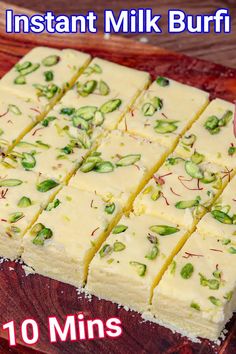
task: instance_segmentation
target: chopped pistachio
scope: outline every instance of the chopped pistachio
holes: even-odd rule
[[[60,60],[60,56],[56,55],[51,55],[47,57],[42,60],[42,63],[43,65],[48,67],[56,65]]]
[[[198,304],[194,302],[193,301],[190,305],[190,307],[198,311],[200,311],[200,307],[199,304]]]
[[[169,86],[170,82],[167,78],[160,76],[158,78],[157,76],[156,82],[159,86],[164,87]]]
[[[73,125],[74,127],[78,127],[83,130],[88,131],[88,130],[90,127],[89,123],[81,117],[79,116],[73,116],[72,119]]]
[[[126,247],[124,243],[117,241],[116,241],[113,246],[113,248],[114,252],[118,252],[123,251]]]
[[[33,236],[37,235],[41,230],[45,228],[45,227],[42,223],[38,223],[34,225],[30,231],[30,234]]]
[[[156,110],[153,104],[148,102],[149,103],[145,103],[142,107],[142,112],[144,115],[145,116],[153,116],[156,111]]]
[[[98,172],[99,173],[108,173],[113,171],[114,169],[114,167],[112,163],[108,161],[104,161],[97,163],[95,166],[94,171]]]
[[[70,116],[74,113],[75,113],[75,108],[69,107],[65,107],[61,109],[60,112],[62,114]]]
[[[129,264],[134,267],[135,267],[136,270],[139,276],[144,276],[146,272],[147,266],[144,264],[134,261],[130,261]]]
[[[233,295],[233,291],[231,291],[227,293],[226,294],[224,297],[228,302],[231,300]]]
[[[57,119],[55,116],[49,116],[47,117],[43,120],[41,124],[45,127],[47,127],[51,121],[53,121]]]
[[[20,107],[15,106],[17,105],[9,104],[8,106],[8,110],[12,113],[16,115],[21,115],[22,113],[19,108]]]
[[[17,71],[21,74],[20,75],[24,76],[29,74],[37,70],[40,66],[41,65],[37,63],[35,64],[34,64],[30,62],[26,62],[22,64],[17,64],[16,67]]]
[[[204,177],[203,173],[201,169],[197,164],[192,161],[185,161],[185,170],[187,174],[194,178],[200,179]]]
[[[84,107],[80,107],[77,111],[76,109],[75,115],[80,117],[87,121],[93,119],[96,111],[97,111],[97,107],[93,106],[82,106]]]
[[[25,196],[24,196],[18,201],[17,206],[23,208],[28,207],[32,205],[31,199]]]
[[[200,199],[198,197],[194,200],[180,201],[175,204],[175,207],[178,209],[185,209],[195,207],[199,205]]]
[[[100,249],[99,254],[101,258],[102,258],[112,253],[113,249],[109,244],[106,244]]]
[[[221,300],[213,296],[211,296],[207,299],[211,300],[209,301],[216,306],[220,307],[221,305],[222,307],[222,303]]]
[[[44,245],[44,243],[46,239],[50,239],[53,235],[52,230],[49,228],[44,227],[43,229],[39,231],[35,237],[32,242],[34,243],[32,244],[39,245]]]
[[[162,191],[159,190],[155,191],[153,194],[152,192],[151,199],[154,201],[158,200],[161,194],[161,192]]]
[[[145,255],[145,259],[146,258],[150,260],[152,260],[156,259],[157,255],[158,257],[159,252],[159,249],[155,244],[150,251]]]
[[[37,91],[37,95],[40,97],[47,97],[45,98],[49,99],[53,98],[58,91],[59,91],[59,87],[56,85],[52,83],[51,83],[47,85],[36,84],[32,85],[35,87]]]
[[[53,71],[45,71],[44,73],[44,77],[46,82],[52,81],[54,78],[54,76]]]
[[[218,210],[212,210],[211,213],[212,216],[218,221],[224,224],[232,224],[233,222],[232,218],[229,215],[222,211]]]
[[[22,85],[26,84],[26,80],[25,76],[21,75],[20,75],[16,77],[14,81],[14,83],[18,85]]]
[[[95,80],[91,80],[87,81],[83,84],[77,83],[77,92],[83,97],[85,97],[92,93],[93,93],[97,86],[97,81]]]
[[[73,153],[73,148],[69,145],[65,146],[65,147],[61,149],[64,154],[68,155],[72,153]]]
[[[177,264],[175,260],[174,259],[170,265],[170,269],[169,267],[170,270],[170,273],[173,274],[175,274]]]
[[[204,161],[205,156],[204,155],[199,153],[195,151],[191,157],[191,161],[196,164],[199,164]]]
[[[101,126],[103,123],[105,119],[104,114],[102,112],[98,111],[96,111],[93,119],[93,124],[96,126]]]
[[[14,212],[16,213],[11,213],[8,219],[8,220],[10,223],[14,223],[18,221],[24,217],[24,213],[22,212]]]
[[[27,153],[23,153],[22,156],[21,163],[24,168],[28,170],[34,168],[36,164],[36,160],[34,156],[32,155],[34,154]]]
[[[46,192],[58,186],[59,184],[59,183],[51,179],[48,179],[43,181],[37,185],[37,190],[40,192]]]
[[[55,199],[53,202],[49,203],[47,207],[44,209],[47,211],[51,211],[53,209],[57,208],[60,204],[61,203],[59,199]]]
[[[236,147],[234,146],[230,146],[228,150],[228,155],[233,156],[236,152]]]
[[[174,132],[178,127],[178,126],[176,125],[177,121],[159,120],[156,120],[156,124],[154,128],[155,132],[161,134],[165,134]]]
[[[99,91],[101,95],[105,96],[109,94],[110,93],[110,89],[106,82],[105,82],[102,80],[100,80],[99,85]]]
[[[14,187],[22,184],[24,182],[18,179],[3,179],[1,180],[0,181],[0,187]]]
[[[194,267],[191,263],[187,263],[187,264],[184,265],[186,266],[183,266],[180,273],[183,279],[189,279],[192,275],[194,271]]]
[[[140,160],[141,158],[141,154],[131,154],[129,155],[128,155],[121,157],[119,161],[116,164],[116,166],[129,166],[134,164]]]
[[[108,214],[113,214],[115,210],[116,206],[115,207],[115,203],[110,203],[106,205],[105,208],[105,212]]]
[[[117,225],[113,228],[112,234],[119,234],[125,232],[128,228],[129,227],[121,224]]]
[[[215,173],[208,171],[204,171],[203,174],[203,178],[201,178],[201,182],[205,184],[211,183],[215,181],[216,179],[217,178]]]
[[[167,225],[152,225],[154,226],[150,226],[149,229],[153,232],[157,233],[159,235],[164,236],[173,234],[181,230],[177,229],[179,228],[169,226]]]
[[[236,248],[234,247],[230,247],[228,250],[228,252],[232,254],[236,254]]]
[[[187,135],[182,138],[182,144],[187,145],[185,146],[189,146],[193,145],[197,138],[196,135],[192,134],[188,135]]]
[[[114,111],[118,108],[119,108],[122,102],[120,99],[114,99],[110,100],[106,102],[101,106],[99,110],[104,114],[110,113]]]

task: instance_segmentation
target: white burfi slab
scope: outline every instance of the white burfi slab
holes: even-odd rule
[[[159,218],[147,215],[137,216],[131,214],[129,217],[123,217],[115,227],[109,236],[102,245],[90,264],[86,290],[90,293],[107,300],[123,305],[140,312],[147,310],[154,287],[160,279],[169,262],[187,237],[187,231],[175,224],[166,222]]]
[[[209,97],[208,93],[193,87],[188,86],[168,78],[158,77],[144,93],[136,104],[129,111],[119,125],[119,129],[121,129],[147,138],[151,140],[157,141],[168,147],[172,147],[191,124],[201,113],[208,103]]]
[[[28,227],[32,225],[38,216],[40,212],[47,204],[59,188],[58,184],[53,180],[48,180],[45,176],[36,174],[32,172],[28,172],[17,169],[5,168],[0,164],[0,247],[0,256],[12,259],[15,259],[21,255],[22,249],[22,238]]]
[[[22,258],[26,264],[34,269],[37,273],[77,286],[82,286],[86,280],[88,265],[96,251],[100,246],[113,223],[120,213],[120,208],[118,203],[111,204],[103,202],[98,196],[93,193],[82,191],[69,187],[64,187],[56,197],[54,204],[42,213],[33,227],[24,237],[23,244],[24,250]]]
[[[174,222],[189,229],[191,229],[195,224],[207,210],[207,209],[218,195],[223,187],[229,180],[228,172],[223,171],[222,167],[212,163],[203,161],[198,164],[189,159],[186,160],[176,155],[173,155],[168,158],[163,166],[157,172],[139,195],[134,202],[134,210],[136,214],[146,213],[159,216],[163,218]],[[201,159],[201,155],[194,155],[196,159]]]
[[[209,105],[200,117],[186,133],[180,141],[175,152],[184,157],[188,157],[195,151],[205,155],[206,160],[231,168],[236,168],[236,144],[233,129],[233,120],[235,109],[234,105],[232,103],[219,99],[214,99]]]
[[[106,137],[102,139],[101,143],[96,152],[87,158],[75,175],[70,181],[70,185],[83,190],[94,191],[99,195],[108,200],[118,199],[124,207],[134,196],[137,192],[154,172],[164,160],[167,153],[167,149],[156,142],[152,142],[140,137],[137,137],[117,130],[109,133]]]
[[[24,56],[0,81],[0,88],[7,90],[9,94],[13,94],[39,102],[46,107],[49,102],[54,102],[61,94],[64,90],[69,88],[82,70],[89,63],[90,55],[70,49],[66,49],[60,50],[47,47],[36,47]]]
[[[42,116],[43,108],[41,104],[24,98],[10,94],[6,91],[0,89],[0,151],[5,153],[15,145],[37,122]]]
[[[151,312],[155,317],[157,322],[179,332],[192,337],[201,337],[216,340],[219,336],[225,325],[232,316],[236,308],[236,269],[235,271],[236,243],[232,237],[232,246],[228,245],[223,245],[221,241],[214,237],[205,237],[195,232],[174,259],[155,290],[152,302]]]
[[[9,165],[17,166],[26,170],[31,170],[55,178],[60,181],[67,180],[79,165],[91,146],[90,139],[88,135],[71,125],[66,118],[66,117],[53,110],[51,110],[48,115],[27,134],[24,137],[15,147],[11,153],[5,158],[5,162],[11,164]]]
[[[60,103],[62,107],[70,107],[75,104],[77,108],[86,107],[93,107],[102,114],[103,118],[102,127],[106,130],[112,130],[116,128],[118,123],[124,114],[141,92],[141,91],[147,87],[151,76],[146,72],[137,70],[98,58],[94,58],[74,86],[73,90],[70,90],[62,99]]]
[[[199,234],[200,233],[207,236],[210,235],[217,237],[223,238],[224,240],[223,242],[230,244],[230,240],[227,236],[234,236],[236,240],[236,177],[234,177],[230,183],[226,187],[222,194],[213,205],[211,212],[207,213],[200,222],[197,226]]]

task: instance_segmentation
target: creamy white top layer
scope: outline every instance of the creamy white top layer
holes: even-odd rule
[[[146,213],[162,217],[167,220],[173,221],[187,228],[191,228],[195,222],[199,219],[205,210],[211,203],[213,199],[220,191],[222,187],[222,183],[225,183],[225,177],[222,181],[224,174],[220,166],[203,161],[198,164],[194,163],[191,159],[185,160],[176,155],[172,155],[167,159],[165,164],[160,168],[143,190],[136,198],[134,202],[134,213],[139,214]]]
[[[182,132],[183,133],[202,111],[208,103],[209,95],[208,93],[195,88],[180,83],[170,79],[159,77],[151,85],[121,122],[119,128],[127,131],[131,133],[139,135],[158,142],[170,148],[177,140]]]
[[[61,50],[45,47],[36,47],[24,56],[0,81],[0,88],[6,90],[10,93],[18,95],[25,98],[29,98],[44,105],[54,98],[60,91],[73,81],[80,69],[88,63],[90,59],[90,55],[70,49]]]
[[[191,155],[195,151],[205,155],[206,160],[231,168],[236,168],[236,145],[233,130],[233,119],[235,108],[233,104],[220,99],[214,99],[209,105],[198,120],[194,124],[191,129],[187,132],[178,145],[176,151],[180,156],[187,157]]]
[[[211,212],[207,213],[197,226],[199,232],[204,235],[211,235],[217,237],[222,237],[226,240],[223,242],[230,244],[230,240],[227,236],[234,236],[236,240],[236,177],[234,177],[230,183],[226,187],[222,194],[213,205]]]
[[[157,143],[122,132],[118,131],[111,131],[102,141],[97,151],[98,157],[93,156],[86,160],[82,166],[71,180],[69,184],[83,190],[94,191],[103,197],[107,200],[112,200],[118,198],[124,205],[133,192],[134,193],[145,176],[147,177],[152,171],[162,160],[167,152],[166,148],[163,147]],[[97,164],[92,162],[97,160]]]
[[[115,129],[123,113],[125,113],[128,108],[137,96],[147,85],[150,79],[150,75],[146,72],[133,69],[98,58],[95,57],[74,86],[73,90],[71,90],[62,98],[61,103],[62,107],[68,107],[75,106],[78,108],[90,106],[94,107],[101,111],[104,116],[103,128],[110,130]]]

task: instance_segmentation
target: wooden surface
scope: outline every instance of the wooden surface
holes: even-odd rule
[[[40,329],[40,339],[35,347],[37,353],[66,354],[78,353],[87,354],[97,353],[108,354],[157,354],[161,353],[186,354],[200,353],[205,354],[232,354],[236,352],[236,323],[235,319],[228,324],[229,334],[220,347],[214,346],[206,340],[199,343],[193,343],[177,334],[173,335],[171,331],[157,325],[147,322],[143,323],[141,317],[135,312],[128,313],[123,309],[119,309],[114,304],[94,298],[90,301],[82,295],[78,296],[74,287],[37,275],[26,277],[20,265],[12,262],[5,262],[0,265],[0,324],[13,320],[19,325],[24,319],[31,317],[39,323]],[[234,101],[236,97],[236,69],[231,69],[218,65],[177,54],[155,47],[145,45],[116,37],[105,41],[102,36],[54,36],[42,35],[38,36],[20,35],[9,36],[4,34],[4,22],[1,15],[0,20],[0,77],[4,74],[19,58],[35,45],[49,45],[57,47],[70,47],[78,49],[130,66],[149,71],[154,76],[162,74],[181,81],[207,90],[211,93],[211,97],[219,96]],[[122,336],[114,340],[108,338],[85,341],[58,343],[51,346],[48,338],[47,321],[47,316],[56,316],[62,323],[67,314],[75,314],[82,311],[86,319],[118,317],[122,321],[123,332]],[[19,348],[8,349],[6,343],[0,340],[0,354],[10,353],[31,354],[32,350]],[[2,14],[6,5],[0,3],[0,10]],[[6,337],[6,333],[0,329],[0,337]],[[17,338],[20,344],[20,339],[18,331]]]
[[[164,0],[166,1],[156,0],[100,0],[96,1],[90,0],[83,1],[79,0],[70,1],[66,0],[35,1],[21,0],[7,0],[7,2],[26,7],[35,11],[45,12],[47,10],[53,10],[56,14],[63,13],[69,14],[76,13],[86,14],[88,10],[94,10],[98,16],[98,27],[101,33],[103,30],[103,12],[105,8],[113,9],[116,14],[122,9],[139,8],[145,7],[153,9],[153,13],[162,15],[161,24],[163,31],[162,35],[152,34],[140,34],[124,35],[139,41],[143,36],[149,43],[163,47],[173,51],[177,51],[189,55],[208,60],[228,66],[236,68],[236,5],[235,0],[190,0]],[[167,27],[167,13],[170,8],[178,8],[189,14],[213,14],[217,8],[228,8],[232,18],[232,33],[227,35],[210,33],[208,34],[190,34],[186,32],[175,35],[168,34]]]

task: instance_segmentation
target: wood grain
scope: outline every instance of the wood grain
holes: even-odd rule
[[[19,325],[24,319],[31,317],[39,323],[40,329],[40,340],[34,347],[38,353],[63,354],[79,353],[86,354],[98,353],[107,354],[134,354],[157,354],[161,353],[186,354],[200,353],[205,354],[233,354],[236,350],[236,325],[235,319],[228,324],[229,334],[223,344],[217,347],[205,340],[200,343],[193,343],[177,334],[173,335],[171,331],[157,325],[147,322],[143,323],[141,317],[135,312],[128,313],[123,309],[118,309],[116,305],[106,301],[100,301],[94,296],[90,302],[85,296],[78,296],[74,287],[37,275],[26,277],[20,264],[12,262],[4,262],[0,267],[0,324],[13,320]],[[59,36],[42,35],[38,36],[24,35],[4,35],[4,22],[1,16],[0,21],[0,77],[23,55],[32,47],[38,45],[48,45],[61,48],[68,47],[79,49],[110,60],[133,67],[149,71],[154,78],[157,74],[162,74],[189,84],[208,90],[213,98],[217,96],[233,101],[236,97],[236,69],[231,69],[215,64],[192,58],[156,47],[142,44],[116,36],[106,41],[102,35],[92,36],[79,35],[73,36]],[[50,346],[48,335],[47,318],[54,315],[63,323],[67,314],[75,314],[81,311],[85,314],[85,319],[98,318],[105,320],[111,317],[119,317],[123,326],[123,334],[118,339],[112,340],[108,338],[85,341],[58,343]],[[0,342],[1,353],[5,354],[6,344]],[[32,349],[22,350],[19,346],[19,353],[30,354]],[[5,11],[6,5],[0,3],[1,14]],[[6,333],[0,329],[0,337],[6,338]],[[18,331],[17,336],[19,344],[23,344]],[[15,354],[17,347],[8,351]]]
[[[235,0],[216,0],[218,1],[206,0],[203,1],[195,0],[190,1],[186,0],[167,0],[163,1],[145,0],[122,0],[118,1],[114,0],[108,0],[96,1],[90,0],[82,1],[50,0],[49,4],[44,1],[7,0],[7,2],[26,7],[35,11],[45,12],[47,10],[53,10],[56,14],[63,13],[69,14],[76,13],[86,14],[88,10],[94,10],[98,16],[98,28],[101,33],[103,30],[103,12],[105,8],[113,9],[116,15],[123,8],[127,9],[143,7],[152,8],[154,13],[162,15],[161,26],[163,30],[162,34],[137,34],[123,35],[138,41],[144,37],[148,40],[150,44],[157,45],[173,51],[175,51],[228,66],[236,68],[236,11]],[[213,14],[217,8],[229,8],[232,19],[232,30],[231,34],[217,34],[212,33],[206,34],[190,34],[186,32],[175,35],[168,34],[167,27],[167,14],[169,9],[174,8],[179,8],[190,14]]]

